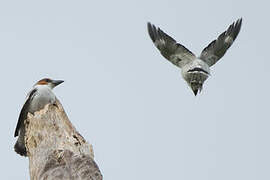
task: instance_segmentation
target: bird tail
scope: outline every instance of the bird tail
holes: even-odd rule
[[[20,135],[17,140],[16,145],[15,143],[14,148],[15,152],[22,156],[27,156],[27,153],[24,140],[24,136]]]

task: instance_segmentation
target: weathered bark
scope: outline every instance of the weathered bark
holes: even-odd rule
[[[31,180],[102,180],[102,176],[97,165],[94,160],[93,150],[91,145],[85,141],[85,139],[78,133],[69,120],[62,106],[58,100],[55,105],[47,105],[41,110],[37,112],[33,115],[29,113],[26,122],[25,120],[26,130],[25,139],[27,152],[29,159],[30,176]]]

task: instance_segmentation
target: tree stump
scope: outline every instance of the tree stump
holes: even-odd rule
[[[29,158],[29,162],[30,176],[31,180],[103,180],[102,175],[97,165],[94,160],[93,150],[91,145],[79,134],[69,120],[60,102],[57,100],[55,105],[49,104],[47,105],[41,110],[32,114],[28,113],[28,117],[25,123],[26,130],[25,139],[27,154]]]

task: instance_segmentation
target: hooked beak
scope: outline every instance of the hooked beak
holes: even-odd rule
[[[53,80],[52,83],[55,87],[56,86],[64,82],[63,80]]]

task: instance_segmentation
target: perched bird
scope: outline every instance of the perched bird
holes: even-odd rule
[[[27,156],[24,139],[25,133],[25,129],[24,120],[28,119],[27,118],[27,115],[29,112],[33,114],[37,111],[42,109],[47,104],[54,104],[56,100],[56,97],[52,91],[53,88],[60,84],[64,82],[65,81],[59,80],[53,80],[46,78],[44,78],[36,83],[33,87],[33,89],[29,92],[27,96],[26,101],[21,110],[17,124],[15,131],[14,137],[15,137],[19,136],[16,143],[14,147],[15,152],[23,156]]]
[[[234,22],[230,25],[226,31],[219,35],[217,39],[212,41],[208,46],[204,48],[199,57],[197,57],[190,51],[182,45],[178,43],[171,37],[164,32],[160,28],[156,28],[155,26],[148,22],[148,32],[153,42],[163,56],[172,63],[180,68],[184,79],[191,88],[195,96],[197,95],[198,91],[201,91],[203,87],[203,84],[210,74],[210,67],[216,63],[219,59],[223,57],[227,50],[233,43],[237,36],[241,28],[242,18],[241,18]]]

